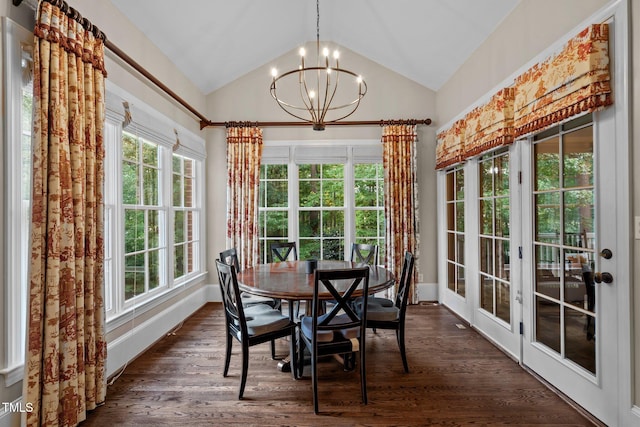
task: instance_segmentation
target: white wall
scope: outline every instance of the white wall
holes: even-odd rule
[[[341,67],[362,73],[369,88],[359,108],[348,120],[415,119],[435,118],[435,96],[434,92],[371,61],[339,45]],[[271,97],[269,90],[271,79],[270,69],[275,65],[281,72],[298,66],[297,48],[214,92],[207,97],[207,116],[214,121],[293,121],[297,120],[283,112]],[[419,271],[424,275],[423,282],[435,284],[437,279],[435,238],[435,130],[437,123],[430,126],[418,126],[418,173],[421,231],[420,258],[418,262]],[[213,259],[225,246],[226,212],[222,208],[226,199],[226,154],[225,131],[222,127],[208,130],[207,187],[207,208],[209,212],[207,238],[207,248],[209,255],[209,273],[210,283],[215,283]],[[354,127],[328,126],[324,132],[313,131],[310,125],[306,127],[284,128],[264,128],[264,140],[305,140],[368,139],[381,140],[381,130],[380,126]],[[306,51],[315,52],[315,45],[309,45]]]

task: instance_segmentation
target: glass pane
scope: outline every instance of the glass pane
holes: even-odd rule
[[[448,262],[447,264],[448,272],[447,276],[448,280],[448,285],[447,285],[450,290],[455,291],[456,280],[455,277],[455,264]]]
[[[386,234],[386,227],[385,216],[384,209],[383,211],[382,209],[378,211],[378,221],[379,231],[378,236],[384,238]],[[378,246],[381,248],[385,246],[382,244]]]
[[[320,181],[299,181],[299,207],[320,207]]]
[[[496,281],[496,316],[508,323],[510,323],[510,285],[507,283]]]
[[[266,179],[281,179],[286,180],[288,177],[288,165],[266,165]]]
[[[457,170],[456,173],[456,178],[455,182],[456,188],[456,200],[463,200],[464,198],[464,174],[463,170]]]
[[[463,266],[458,266],[457,269],[457,293],[463,297],[465,297],[466,293],[465,272],[465,270]]]
[[[323,251],[322,258],[329,260],[340,260],[344,259],[344,239],[327,239],[323,241]]]
[[[493,240],[489,238],[480,237],[480,271],[481,271],[489,275],[493,275],[493,268],[494,264],[493,253]]]
[[[595,374],[596,370],[595,361],[596,363],[596,352],[594,335],[595,327],[595,318],[590,315],[586,315],[576,310],[566,308],[564,317],[565,325],[565,357],[569,359],[591,372]]]
[[[584,187],[593,185],[593,131],[592,126],[585,128],[566,134],[563,141],[563,165],[564,187]]]
[[[451,261],[455,261],[456,259],[455,234],[450,232],[448,234],[447,232],[448,241],[447,250],[448,248],[447,259]]]
[[[344,237],[344,211],[323,211],[322,218],[322,236],[325,237]]]
[[[185,176],[184,181],[184,207],[194,207],[194,181],[193,177]]]
[[[158,176],[158,169],[147,167],[143,167],[144,198],[143,204],[150,206],[155,206],[159,205],[158,192],[159,181]]]
[[[559,178],[559,138],[555,137],[551,139],[534,145],[535,167],[535,190],[541,190],[557,189],[560,185]]]
[[[173,189],[173,206],[179,207],[183,206],[183,202],[182,191],[183,188],[182,183],[182,176],[177,174],[173,174],[172,191]]]
[[[122,163],[122,169],[123,179],[122,183],[123,201],[124,204],[140,204],[140,200],[138,196],[139,182],[139,174],[138,165],[126,161]]]
[[[179,174],[182,173],[182,157],[173,154],[172,159],[172,171]]]
[[[198,253],[198,249],[199,245],[198,242],[191,242],[187,244],[187,274],[196,271],[199,267],[199,266],[196,254]]]
[[[560,244],[560,197],[558,192],[538,194],[535,196],[536,212],[536,240],[540,242]]]
[[[493,235],[493,199],[480,200],[480,209],[481,213],[480,218],[480,233],[486,235]]]
[[[595,288],[593,279],[591,253],[583,252],[579,253],[566,253],[564,289],[564,301],[578,307],[588,310],[593,311],[595,300]]]
[[[496,277],[509,281],[510,279],[510,240],[495,239],[495,252],[496,262],[495,273]]]
[[[123,133],[122,137],[123,153],[123,158],[137,163],[138,161],[138,143],[136,139],[133,135],[127,133]]]
[[[456,230],[462,233],[465,229],[464,224],[465,215],[464,214],[464,202],[457,202],[456,205]]]
[[[491,160],[484,160],[480,165],[480,197],[489,197],[493,195],[493,164]]]
[[[495,199],[495,210],[496,208],[495,217],[495,235],[503,237],[510,237],[510,206],[508,197],[499,197]]]
[[[174,217],[174,228],[175,236],[174,238],[176,243],[181,243],[185,241],[185,220],[183,211],[176,211]]]
[[[148,255],[149,259],[149,289],[153,289],[157,288],[160,284],[160,251],[156,250],[157,251],[150,251]]]
[[[319,165],[308,165],[304,164],[306,165],[299,165],[299,179],[319,178],[320,174],[319,173]]]
[[[494,282],[492,278],[484,275],[480,275],[481,291],[480,299],[481,298],[480,304],[481,308],[487,311],[492,314],[494,314],[494,305],[493,301],[494,289]]]
[[[456,243],[457,249],[456,253],[457,257],[457,262],[460,264],[464,264],[464,241],[465,237],[464,234],[456,234]]]
[[[340,164],[323,164],[322,167],[322,177],[326,179],[337,178],[342,179],[344,176],[344,165]]]
[[[356,228],[356,237],[360,239],[366,237],[378,237],[378,225],[377,221],[379,215],[377,210],[358,210],[355,212]]]
[[[125,238],[125,253],[130,253],[140,251],[145,249],[145,234],[144,211],[141,211],[125,209],[125,222],[124,226]]]
[[[543,294],[551,298],[559,300],[560,296],[560,275],[562,274],[560,270],[560,253],[559,248],[541,245],[536,245],[535,255],[536,257],[536,279],[535,288],[536,292]]]
[[[509,154],[505,154],[495,159],[494,173],[495,179],[495,195],[500,196],[505,196],[509,194]]]
[[[188,241],[193,241],[194,239],[194,229],[196,213],[195,213],[191,211],[187,211],[186,214],[186,234],[187,232],[186,239]]]
[[[455,203],[447,203],[446,207],[447,211],[447,230],[451,231],[455,231]]]
[[[323,206],[332,207],[339,207],[344,206],[344,181],[324,181],[322,190],[323,194],[322,202]]]
[[[300,237],[321,237],[320,228],[320,211],[299,211],[299,233]]]
[[[450,172],[446,174],[446,200],[449,201],[453,201],[454,199],[454,185],[455,181],[454,177],[454,173]]]
[[[143,163],[148,165],[158,167],[158,146],[144,142],[142,146],[143,154]]]
[[[377,164],[355,164],[354,167],[354,175],[355,179],[376,178],[377,174]]]
[[[579,247],[587,247],[587,236],[593,236],[594,226],[593,222],[594,216],[594,194],[593,190],[578,190],[576,191],[568,191],[564,193],[564,217],[565,245]]]
[[[266,207],[288,207],[288,181],[268,181],[266,184]]]
[[[268,212],[266,218],[266,237],[281,237],[286,238],[288,235],[288,211],[275,211],[273,212]]]
[[[148,228],[147,226],[148,240],[149,248],[155,248],[159,247],[160,238],[160,234],[159,211],[148,211]]]
[[[375,180],[356,180],[355,183],[355,206],[369,206],[373,207],[377,206],[377,188]]]
[[[536,334],[535,332],[536,341],[545,345],[559,353],[561,349],[560,342],[561,342],[560,331],[560,305],[556,304],[538,296],[536,298],[536,317],[535,324]]]
[[[174,272],[174,276],[175,278],[183,276],[185,273],[185,246],[181,244],[182,245],[176,245],[175,248]]]
[[[321,259],[320,246],[320,239],[300,239],[300,252],[299,257],[301,260],[312,259]]]
[[[130,299],[145,292],[145,269],[144,254],[135,254],[137,255],[125,256],[125,299]]]

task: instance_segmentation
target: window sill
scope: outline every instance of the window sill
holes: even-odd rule
[[[18,382],[23,380],[24,376],[24,364],[20,364],[12,367],[0,370],[0,376],[4,377],[4,383],[5,387],[7,387],[17,383]]]
[[[182,282],[178,285],[159,294],[154,298],[133,306],[122,312],[108,319],[106,323],[106,334],[132,321],[135,317],[145,313],[163,304],[180,293],[198,284],[203,283],[207,275],[206,271],[197,274]]]

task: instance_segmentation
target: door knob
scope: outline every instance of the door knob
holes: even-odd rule
[[[601,272],[596,272],[594,275],[594,281],[597,283],[601,283],[603,282],[609,284],[613,282],[613,277],[611,273],[605,272],[599,273]]]
[[[605,259],[611,259],[613,255],[611,250],[606,248],[602,250],[599,255]]]

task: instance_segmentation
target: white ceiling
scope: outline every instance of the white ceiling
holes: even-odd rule
[[[151,41],[157,45],[205,95],[307,42],[316,40],[316,0],[111,0]],[[320,0],[320,40],[334,43],[349,49],[433,90],[437,90],[443,85],[521,0]],[[342,56],[341,63],[348,69],[348,57]]]

